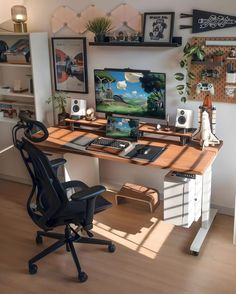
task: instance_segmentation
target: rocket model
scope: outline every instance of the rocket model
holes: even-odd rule
[[[215,126],[216,126],[216,107],[206,108],[204,106],[200,106],[199,108],[198,115],[198,128],[194,133],[192,137],[192,140],[196,140],[200,141],[200,144],[203,148],[208,146],[211,145],[219,144],[220,142],[218,138],[217,138],[215,134],[216,130]],[[209,115],[210,112],[210,117]]]

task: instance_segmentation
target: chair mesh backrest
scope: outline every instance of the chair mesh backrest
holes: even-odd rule
[[[64,207],[68,200],[67,196],[60,182],[54,172],[52,168],[48,159],[41,150],[40,150],[34,145],[27,141],[28,140],[23,139],[22,142],[21,149],[20,147],[21,154],[28,169],[32,178],[33,184],[35,184],[37,189],[37,195],[38,199],[37,204],[42,217],[34,219],[34,221],[38,219],[41,227],[46,225],[60,209]]]

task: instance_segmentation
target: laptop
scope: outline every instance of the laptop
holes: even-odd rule
[[[106,137],[116,139],[120,139],[135,142],[139,139],[139,119],[127,118],[121,117],[111,116],[107,118],[106,133]]]

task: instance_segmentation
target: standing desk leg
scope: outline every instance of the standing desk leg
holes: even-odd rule
[[[201,227],[198,232],[190,247],[190,253],[197,256],[208,232],[214,219],[217,212],[217,210],[215,209],[210,208],[211,196],[211,180],[212,174],[211,165],[206,171],[203,176],[202,198],[202,222]]]

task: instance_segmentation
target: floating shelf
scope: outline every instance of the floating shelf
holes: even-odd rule
[[[162,42],[164,43],[148,42],[89,42],[89,45],[92,46],[109,46],[113,47],[117,46],[122,47],[122,46],[125,47],[178,47],[182,45],[178,43],[170,43]]]

